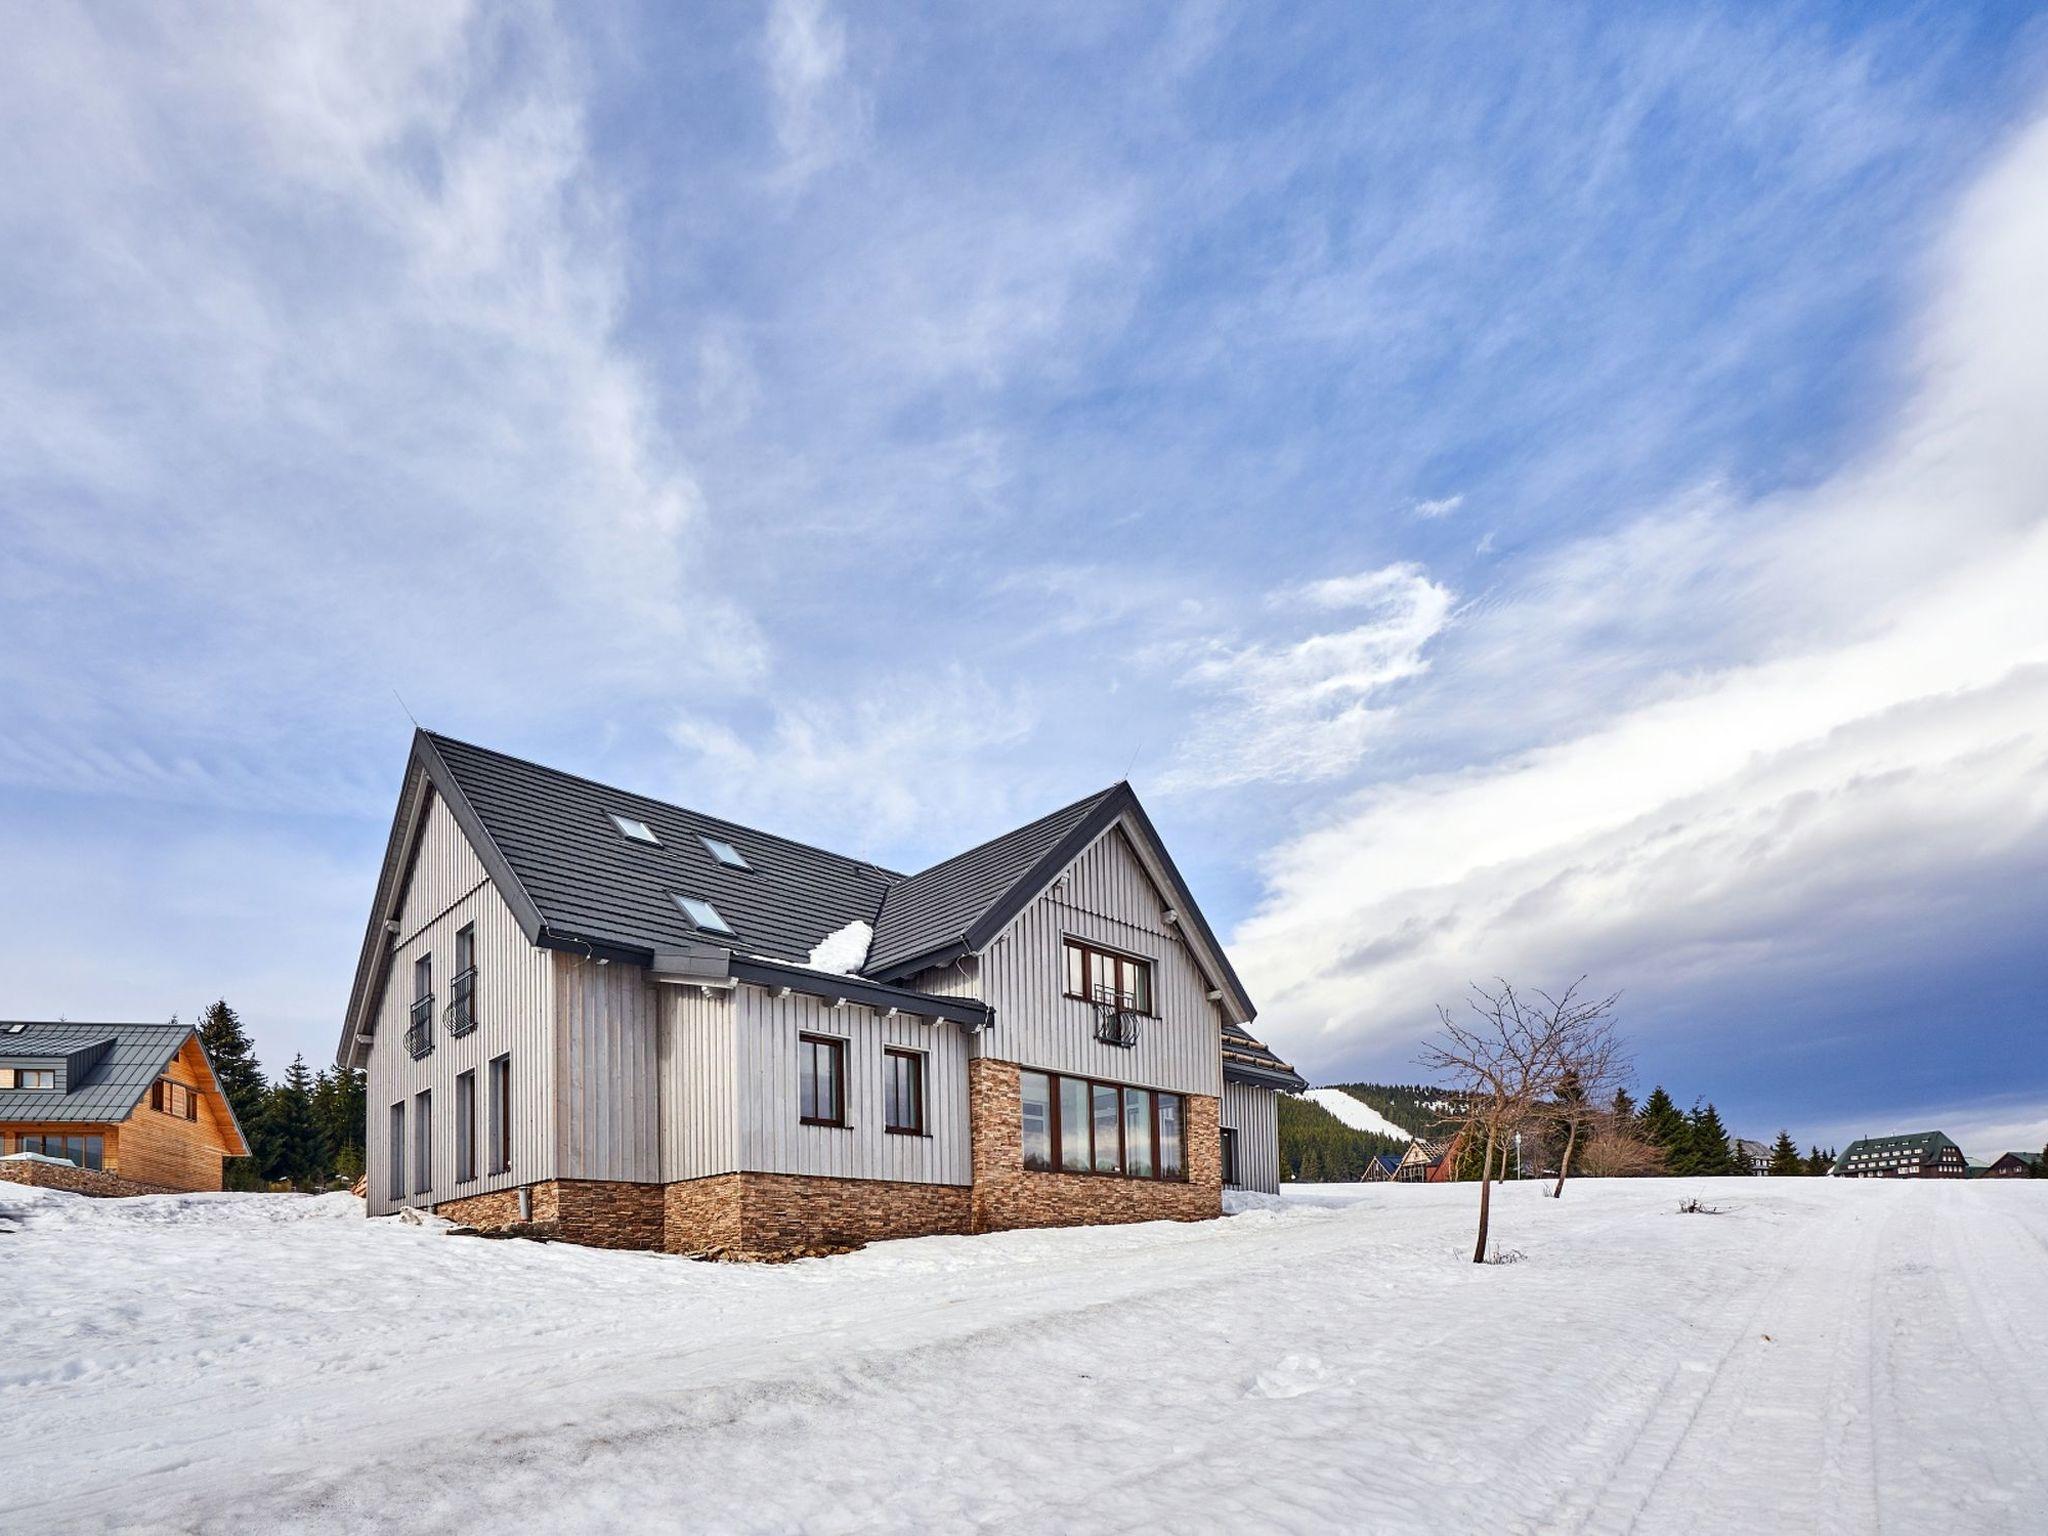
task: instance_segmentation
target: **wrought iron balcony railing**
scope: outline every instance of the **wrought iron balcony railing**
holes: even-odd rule
[[[405,1035],[405,1047],[412,1058],[419,1059],[434,1049],[433,1027],[433,999],[431,994],[415,1001],[410,1010],[410,1026]]]
[[[462,1036],[477,1026],[476,1004],[476,968],[472,966],[454,975],[450,983],[450,1000],[442,1018],[448,1035],[452,1038]]]
[[[1093,999],[1097,1015],[1094,1036],[1099,1042],[1123,1049],[1133,1049],[1138,1042],[1139,1024],[1142,1015],[1138,1008],[1136,995],[1105,986],[1096,986]]]

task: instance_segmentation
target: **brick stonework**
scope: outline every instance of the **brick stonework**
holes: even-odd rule
[[[516,1187],[446,1202],[433,1207],[436,1214],[482,1230],[515,1230],[525,1234],[602,1248],[661,1249],[666,1219],[661,1185],[611,1181],[549,1180],[531,1186],[531,1220],[522,1225],[518,1211],[519,1193]]]
[[[967,1187],[891,1181],[749,1173],[718,1176],[668,1185],[666,1245],[671,1252],[715,1252],[729,1256],[774,1257],[815,1247],[851,1247],[873,1241],[969,1231],[971,1195]]]
[[[984,1059],[970,1062],[970,1108],[973,1142],[973,1230],[978,1232],[1016,1228],[1215,1218],[1221,1215],[1221,1162],[1219,1099],[1187,1094],[1185,1135],[1189,1178],[1184,1182],[1030,1171],[1023,1167],[1018,1063]]]
[[[166,1187],[130,1180],[109,1172],[56,1164],[6,1160],[0,1160],[0,1180],[36,1187],[54,1188],[92,1197],[117,1198],[175,1192]]]

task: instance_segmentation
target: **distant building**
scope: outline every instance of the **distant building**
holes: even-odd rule
[[[1959,1146],[1939,1130],[1905,1135],[1861,1139],[1850,1144],[1839,1156],[1832,1170],[1833,1176],[1859,1178],[1928,1178],[1961,1179],[1968,1178],[1968,1162]]]
[[[2042,1161],[2041,1154],[2025,1152],[2008,1152],[1985,1168],[1981,1176],[1988,1178],[2029,1178],[2037,1175]]]
[[[1361,1182],[1381,1182],[1393,1180],[1402,1163],[1402,1154],[1386,1153],[1374,1156],[1367,1165],[1361,1177]]]
[[[1412,1142],[1401,1158],[1392,1176],[1394,1182],[1420,1182],[1429,1183],[1446,1182],[1453,1178],[1462,1140],[1462,1132],[1448,1143],[1427,1141],[1419,1138]]]
[[[1735,1151],[1743,1173],[1753,1176],[1769,1176],[1772,1150],[1769,1145],[1754,1140],[1738,1138],[1735,1143]]]

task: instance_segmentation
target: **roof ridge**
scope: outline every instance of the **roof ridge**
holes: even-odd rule
[[[1084,807],[1096,804],[1128,784],[1128,780],[1120,780],[1102,789],[1080,797],[1066,804],[997,833],[915,872],[907,878],[920,879],[954,862],[968,858],[993,844],[1018,835],[1034,827]]]
[[[420,732],[437,745],[443,743],[470,750],[611,793],[627,796],[689,816],[716,823],[744,835],[770,838],[791,847],[876,871],[881,875],[900,882],[911,877],[904,872],[881,865],[872,859],[848,854],[688,806],[522,756],[420,727]]]

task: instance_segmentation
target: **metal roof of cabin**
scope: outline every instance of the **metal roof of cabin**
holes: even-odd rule
[[[430,742],[551,932],[630,950],[664,949],[709,942],[771,957],[804,962],[818,942],[853,921],[875,922],[886,893],[906,877],[871,864],[429,732]],[[708,901],[733,931],[730,936],[695,926],[676,905],[677,895]],[[662,840],[658,848],[627,838],[609,818],[614,814],[642,821]],[[706,836],[730,843],[752,867],[740,870],[720,863],[700,840]]]
[[[969,942],[974,931],[1014,891],[1122,788],[1121,784],[1093,794],[921,871],[895,885],[884,898],[869,953],[868,968],[880,974],[953,946],[963,950],[979,947]]]
[[[1236,1023],[1225,1020],[1222,1032],[1222,1052],[1226,1079],[1282,1089],[1296,1093],[1304,1091],[1308,1085],[1293,1067]]]
[[[117,1123],[125,1120],[194,1030],[183,1024],[28,1022],[14,1034],[15,1021],[0,1022],[0,1058],[15,1060],[71,1056],[104,1041],[111,1045],[65,1092],[31,1089],[0,1090],[0,1120],[11,1122],[84,1123]]]

